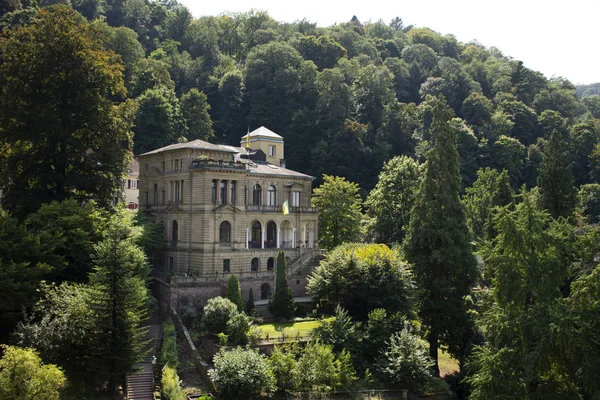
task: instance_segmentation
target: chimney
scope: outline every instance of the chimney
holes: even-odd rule
[[[286,166],[285,159],[280,159],[280,167],[282,168],[286,168]]]

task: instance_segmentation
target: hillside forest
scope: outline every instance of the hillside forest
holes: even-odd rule
[[[351,21],[323,28],[304,19],[291,23],[277,22],[262,10],[197,18],[175,0],[0,0],[0,285],[0,342],[24,347],[3,346],[0,362],[0,399],[25,390],[9,378],[13,370],[25,366],[41,374],[27,382],[46,382],[47,399],[59,399],[59,389],[67,386],[62,398],[87,398],[100,392],[115,392],[143,355],[143,323],[154,306],[148,292],[149,266],[162,247],[163,229],[141,214],[114,207],[131,156],[177,142],[196,140],[236,145],[247,131],[263,125],[285,138],[287,167],[315,176],[312,205],[319,209],[319,245],[328,254],[308,278],[307,290],[319,309],[336,317],[321,320],[305,349],[277,347],[270,360],[249,348],[217,353],[211,376],[222,399],[233,389],[255,398],[307,390],[326,395],[337,389],[395,387],[426,393],[431,387],[452,390],[458,398],[600,399],[600,345],[597,338],[600,319],[600,228],[600,85],[576,86],[562,77],[546,77],[498,50],[476,42],[464,43],[428,28],[406,26],[398,16],[386,21]],[[236,279],[231,279],[231,303],[217,297],[207,308],[219,316],[220,326],[210,329],[206,311],[194,310],[192,321],[222,339],[227,331],[233,343],[249,342],[251,320]],[[296,310],[285,274],[285,256],[278,259],[275,309],[287,321]],[[450,354],[460,369],[440,380],[439,352]],[[262,376],[240,383],[247,369]],[[172,386],[179,389],[179,378],[171,371]],[[316,371],[323,359],[332,366]]]
[[[105,45],[121,57],[127,99],[136,100],[134,152],[138,154],[181,140],[202,139],[217,143],[237,145],[246,132],[262,125],[285,137],[287,167],[316,176],[319,185],[323,174],[343,176],[359,184],[363,197],[374,187],[384,162],[396,155],[407,155],[422,161],[430,142],[431,108],[426,96],[444,95],[453,112],[458,136],[463,190],[473,184],[478,168],[507,169],[513,188],[535,186],[545,141],[557,130],[567,142],[577,185],[595,182],[599,135],[596,118],[600,117],[600,99],[592,87],[580,91],[587,97],[580,101],[574,84],[560,77],[548,79],[495,48],[488,48],[476,42],[460,43],[451,35],[441,35],[428,28],[405,26],[401,18],[364,23],[353,17],[349,22],[322,28],[304,19],[291,23],[279,23],[262,11],[194,18],[188,9],[175,1],[119,0],[41,0],[39,6],[65,2],[103,30]],[[0,26],[5,29],[35,21],[37,12],[30,2],[3,1]]]

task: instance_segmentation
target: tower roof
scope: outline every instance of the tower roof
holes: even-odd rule
[[[249,135],[251,138],[256,137],[266,137],[270,138],[283,139],[283,137],[275,133],[267,128],[263,126],[261,126],[248,134],[244,135],[241,139],[246,139]]]

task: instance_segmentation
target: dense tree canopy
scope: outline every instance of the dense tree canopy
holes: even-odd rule
[[[130,129],[135,108],[132,102],[124,101],[123,68],[117,55],[105,48],[105,37],[99,26],[87,23],[83,17],[69,7],[57,6],[41,9],[37,23],[7,32],[0,42],[0,134],[0,172],[2,176],[2,203],[5,208],[21,218],[38,209],[42,204],[55,200],[60,201],[70,198],[81,200],[94,199],[104,206],[110,205],[121,187],[131,143]]]

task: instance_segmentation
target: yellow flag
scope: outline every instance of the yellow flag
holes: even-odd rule
[[[247,141],[246,145],[247,143],[247,148],[250,149],[250,133],[248,128],[246,143]]]
[[[284,215],[290,214],[289,213],[289,207],[288,200],[287,200],[283,203],[282,207],[282,211]]]

